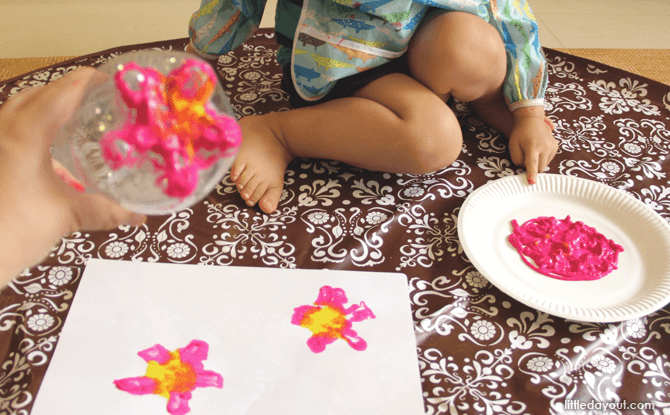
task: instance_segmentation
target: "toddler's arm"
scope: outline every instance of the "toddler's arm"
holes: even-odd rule
[[[503,91],[507,102],[512,112],[519,108],[543,105],[545,92],[547,84],[547,64],[539,40],[537,22],[527,2],[521,2],[517,0],[491,0],[488,4],[491,23],[501,35],[506,48],[508,65]],[[520,3],[524,3],[522,7]]]
[[[491,22],[501,35],[506,48],[508,65],[503,91],[507,103],[514,116],[514,128],[510,138],[509,148],[512,160],[516,165],[526,166],[529,182],[534,182],[537,173],[543,171],[556,154],[557,143],[552,134],[552,126],[547,124],[543,106],[547,82],[547,64],[539,40],[537,22],[527,2],[515,0],[491,0],[488,4]]]

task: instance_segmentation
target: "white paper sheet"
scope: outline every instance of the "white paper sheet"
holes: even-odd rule
[[[34,404],[32,415],[113,414],[167,414],[167,399],[157,395],[136,396],[115,388],[113,380],[145,375],[147,364],[137,353],[159,343],[170,351],[185,347],[193,338],[209,343],[209,354],[203,368],[223,375],[223,388],[198,388],[193,390],[189,415],[225,414],[280,414],[361,415],[380,414],[421,415],[424,410],[406,276],[402,274],[322,270],[288,270],[269,268],[230,267],[160,264],[90,259],[87,265],[53,357]],[[312,333],[306,328],[290,323],[295,307],[313,304],[323,285],[344,289],[348,300],[345,307],[364,301],[377,317],[353,323],[352,327],[368,344],[364,351],[356,351],[340,338],[320,353],[313,353],[306,343]]]

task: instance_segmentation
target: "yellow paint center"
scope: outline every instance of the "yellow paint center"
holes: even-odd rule
[[[314,334],[319,335],[317,334],[331,333],[335,334],[338,338],[342,338],[341,331],[346,326],[346,317],[342,312],[330,306],[326,306],[312,313],[306,315],[301,322],[301,326],[309,329]]]
[[[153,378],[156,382],[156,387],[153,393],[159,395],[169,398],[171,392],[177,392],[179,393],[192,391],[195,386],[197,376],[190,364],[181,361],[179,351],[170,352],[171,357],[167,362],[161,365],[155,361],[149,361],[145,377]]]

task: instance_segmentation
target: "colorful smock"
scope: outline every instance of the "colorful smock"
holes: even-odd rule
[[[277,6],[276,25],[277,40],[281,46],[277,59],[282,66],[290,63],[295,86],[302,99],[315,101],[323,97],[334,87],[337,80],[379,66],[403,55],[406,51],[410,39],[430,7],[473,14],[492,24],[500,34],[506,47],[508,68],[503,92],[512,111],[521,107],[542,105],[547,81],[546,62],[538,38],[538,26],[526,0],[280,0]],[[209,58],[226,53],[240,45],[259,27],[266,0],[202,0],[201,9],[191,17],[189,34],[195,48],[204,56]]]

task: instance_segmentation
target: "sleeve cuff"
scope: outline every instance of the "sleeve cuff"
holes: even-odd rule
[[[194,44],[192,40],[191,39],[190,44],[194,52],[199,56],[207,60],[213,60],[217,61],[219,57],[219,55],[210,54],[200,51]]]
[[[534,106],[542,106],[544,105],[544,101],[543,97],[538,99],[533,99],[515,102],[509,104],[509,109],[513,112],[518,109],[521,108],[529,107]]]

